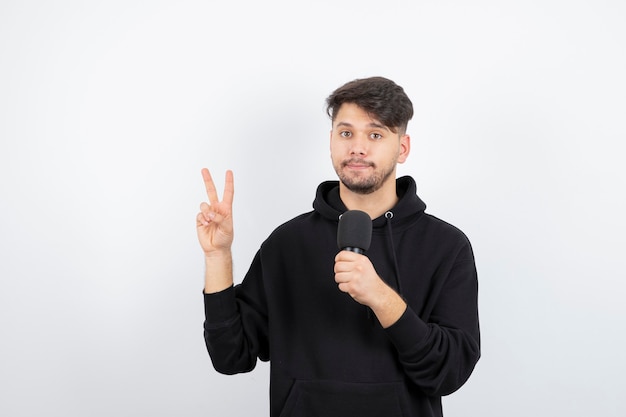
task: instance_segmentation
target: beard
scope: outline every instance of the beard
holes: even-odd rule
[[[372,193],[380,189],[383,185],[394,173],[397,159],[395,159],[386,167],[380,170],[373,162],[369,162],[354,158],[343,161],[335,165],[335,170],[341,182],[349,190],[355,193],[364,195]],[[351,173],[346,171],[347,165],[355,163],[372,167],[374,172],[369,175],[362,173]]]

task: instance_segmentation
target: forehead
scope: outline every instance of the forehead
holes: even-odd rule
[[[343,103],[337,112],[333,124],[334,127],[339,126],[347,126],[364,127],[362,126],[372,127],[387,128],[382,122],[354,103]]]

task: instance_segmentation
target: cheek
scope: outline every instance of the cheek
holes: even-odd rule
[[[337,153],[336,150],[331,149],[330,157],[333,167],[337,167],[341,163],[344,158],[343,159],[340,155],[342,154]]]
[[[341,145],[336,141],[331,140],[330,145],[330,149],[331,157],[337,157],[343,153],[344,151]]]

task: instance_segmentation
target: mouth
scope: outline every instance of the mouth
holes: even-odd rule
[[[361,160],[347,160],[342,163],[343,168],[348,168],[354,170],[364,170],[375,166],[374,165],[373,163]]]

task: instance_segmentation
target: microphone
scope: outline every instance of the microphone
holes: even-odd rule
[[[359,210],[350,210],[340,215],[337,236],[337,243],[340,250],[346,250],[362,254],[369,249],[371,241],[372,227],[372,220],[368,214]]]

